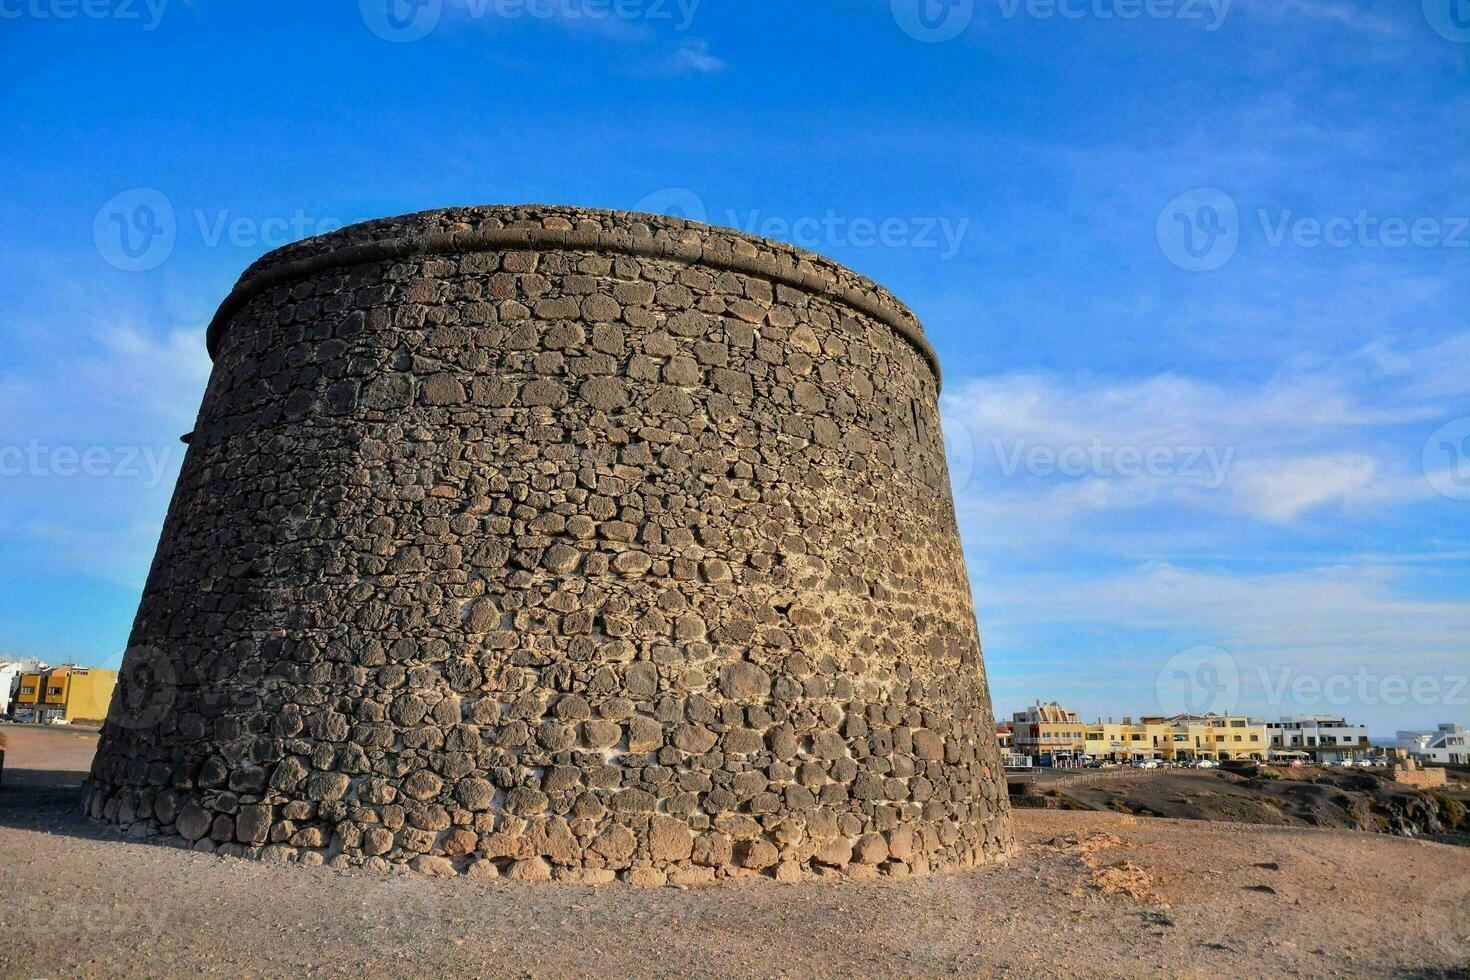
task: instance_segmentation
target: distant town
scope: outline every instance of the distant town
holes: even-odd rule
[[[1396,758],[1409,758],[1422,765],[1470,764],[1470,746],[1464,726],[1443,722],[1432,730],[1396,732],[1394,747],[1372,745],[1367,727],[1332,715],[1290,716],[1271,721],[1233,714],[1123,716],[1087,722],[1055,701],[1039,702],[1013,714],[1012,721],[996,726],[1006,768],[1021,769],[1036,766],[1066,768],[1128,765],[1137,767],[1192,766],[1205,768],[1234,760],[1344,766],[1388,765]]]
[[[0,658],[0,719],[21,723],[44,724],[74,724],[99,727],[105,719],[117,682],[117,671],[70,664],[52,667],[38,660],[11,660]]]
[[[1086,721],[1056,702],[1037,701],[997,727],[997,736],[1007,769],[1181,766],[1207,768],[1233,760],[1347,766],[1390,765],[1395,758],[1409,758],[1421,765],[1470,765],[1470,734],[1460,724],[1440,723],[1433,730],[1397,731],[1393,747],[1371,744],[1367,727],[1332,715],[1292,716],[1270,721],[1234,714],[1141,715]],[[0,657],[0,720],[24,724],[100,726],[105,719],[119,677],[116,671],[69,664],[53,667],[34,659],[14,660]]]

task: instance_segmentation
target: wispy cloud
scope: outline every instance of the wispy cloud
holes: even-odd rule
[[[1360,0],[1232,0],[1236,8],[1244,8],[1249,12],[1282,21],[1315,22],[1382,37],[1398,37],[1409,33],[1404,20]]]
[[[657,0],[612,4],[591,0],[558,0],[552,3],[498,2],[494,0],[450,0],[444,7],[439,30],[454,31],[476,29],[486,32],[510,31],[523,24],[533,28],[547,26],[572,36],[613,45],[613,63],[646,74],[714,73],[724,69],[727,63],[710,53],[708,41],[686,36],[698,16],[701,0]]]
[[[711,74],[721,71],[727,67],[726,62],[710,53],[708,42],[701,40],[691,40],[682,44],[672,57],[672,66],[675,71],[688,71],[703,74]]]
[[[184,451],[177,437],[191,427],[212,366],[204,347],[202,325],[150,330],[140,318],[117,306],[106,312],[87,287],[53,281],[55,316],[74,325],[66,356],[11,365],[0,378],[0,444],[7,466],[0,484],[0,506],[8,516],[0,532],[0,556],[13,563],[96,578],[134,589],[141,585],[157,540],[158,530]]]
[[[132,325],[107,325],[96,333],[99,355],[82,363],[78,372],[104,404],[148,413],[175,426],[189,426],[198,408],[199,395],[208,379],[212,365],[204,345],[202,331],[196,328],[173,330],[157,336],[149,335]]]
[[[975,378],[944,394],[942,406],[959,511],[982,537],[991,523],[1011,525],[1018,515],[1051,527],[1084,514],[1166,505],[1209,514],[1231,513],[1256,521],[1285,523],[1330,504],[1367,509],[1431,497],[1419,457],[1424,438],[1451,406],[1428,396],[1465,384],[1445,376],[1441,356],[1464,342],[1458,337],[1427,351],[1392,351],[1387,347],[1311,372],[1295,372],[1260,383],[1207,381],[1173,374],[1127,381],[1085,380],[1038,374]]]

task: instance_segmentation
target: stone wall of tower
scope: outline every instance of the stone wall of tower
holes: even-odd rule
[[[831,262],[787,246],[671,218],[548,207],[443,210],[360,225],[273,252],[249,269],[208,332],[215,364],[134,627],[124,671],[88,787],[93,816],[224,852],[316,863],[539,879],[697,882],[752,875],[927,873],[997,859],[1010,847],[1009,810],[939,432],[937,362],[911,312],[884,290]]]

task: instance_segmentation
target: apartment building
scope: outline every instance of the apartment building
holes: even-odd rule
[[[1404,750],[1418,763],[1436,765],[1470,765],[1470,733],[1460,724],[1444,723],[1438,725],[1435,731],[1398,731],[1396,737],[1397,747]]]
[[[1338,762],[1354,759],[1371,749],[1367,726],[1350,724],[1341,716],[1293,716],[1265,722],[1271,749],[1280,754],[1301,752],[1318,762]]]
[[[1265,724],[1240,715],[1208,715],[1147,716],[1134,720],[1127,716],[1120,722],[1101,719],[1087,727],[1084,748],[1085,753],[1094,758],[1122,761],[1145,759],[1185,762],[1199,760],[1265,759],[1269,750]]]
[[[28,672],[36,672],[46,669],[46,665],[34,659],[18,660],[0,657],[0,716],[8,716],[15,696],[18,692],[21,675]]]
[[[1069,711],[1055,702],[1044,703],[1037,701],[1034,705],[1013,714],[1012,727],[1013,751],[1041,762],[1052,762],[1072,760],[1084,754],[1085,728],[1075,712]]]
[[[13,712],[16,721],[40,723],[100,723],[105,719],[117,680],[115,671],[68,665],[35,672],[24,672],[20,676]]]
[[[0,716],[8,715],[11,701],[14,692],[18,686],[18,679],[24,669],[22,665],[17,663],[0,663]]]

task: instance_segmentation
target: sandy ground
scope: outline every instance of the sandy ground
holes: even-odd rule
[[[8,759],[0,800],[0,855],[5,867],[0,977],[232,975],[393,976],[686,976],[1021,975],[1078,976],[1470,976],[1470,849],[1346,831],[1141,818],[1111,813],[1018,811],[1019,854],[1009,865],[956,876],[875,883],[748,884],[693,890],[524,885],[400,876],[380,877],[239,861],[117,838],[77,816],[77,791],[94,739],[76,733],[6,727]]]

